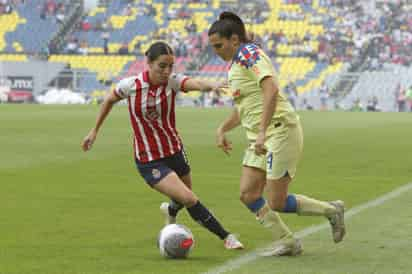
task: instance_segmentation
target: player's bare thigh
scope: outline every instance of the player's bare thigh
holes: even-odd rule
[[[241,201],[245,204],[249,204],[254,202],[261,197],[266,183],[266,172],[261,169],[255,167],[243,166],[242,171],[240,182],[240,197]]]
[[[175,172],[170,172],[169,174],[156,184],[153,187],[153,188],[171,198],[181,203],[187,207],[194,205],[198,200],[196,196],[185,184],[177,175]]]
[[[192,189],[192,182],[191,173],[189,172],[188,174],[180,177],[180,178],[186,186],[190,189]]]

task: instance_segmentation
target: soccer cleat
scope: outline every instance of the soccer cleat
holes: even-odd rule
[[[300,240],[292,237],[287,239],[281,240],[275,243],[275,245],[271,248],[267,249],[261,253],[261,256],[267,257],[272,256],[297,256],[303,253],[303,248]]]
[[[174,224],[176,223],[176,217],[174,216],[169,215],[169,211],[168,206],[169,208],[169,203],[165,202],[162,202],[160,206],[160,211],[164,214],[165,218],[165,225]]]
[[[340,200],[337,200],[329,203],[334,206],[336,208],[337,212],[332,215],[327,217],[331,226],[333,239],[335,243],[341,242],[346,232],[344,221],[344,202]]]
[[[234,234],[230,234],[225,238],[224,243],[224,247],[227,249],[243,249],[244,247],[243,245],[237,238]]]

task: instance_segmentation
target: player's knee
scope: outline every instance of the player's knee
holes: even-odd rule
[[[193,193],[194,192],[189,191],[188,192],[184,194],[181,198],[181,201],[178,202],[182,203],[185,207],[190,207],[196,204],[198,200],[197,196]]]
[[[261,197],[260,193],[255,193],[247,191],[241,191],[240,194],[240,200],[242,203],[247,205],[255,201]]]

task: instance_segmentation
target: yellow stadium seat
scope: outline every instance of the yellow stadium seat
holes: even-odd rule
[[[3,54],[1,55],[0,56],[0,61],[20,62],[23,62],[28,60],[26,55],[22,54]]]
[[[106,8],[104,7],[97,7],[95,8],[88,13],[88,16],[92,17],[96,16],[96,14],[100,13],[104,13],[106,12]]]
[[[16,30],[18,24],[24,24],[26,23],[26,19],[22,18],[20,18],[17,12],[13,12],[10,14],[4,14],[0,16],[0,51],[4,50],[6,46],[5,35],[7,32],[11,32]]]
[[[127,63],[136,59],[132,56],[92,56],[58,55],[52,55],[49,60],[52,62],[61,62],[70,63],[71,67],[81,69],[81,68],[90,70],[97,73],[97,79],[104,79],[107,75],[108,71],[112,75],[118,75]]]

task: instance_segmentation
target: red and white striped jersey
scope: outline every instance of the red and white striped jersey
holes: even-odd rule
[[[135,156],[139,161],[144,163],[170,156],[178,152],[182,149],[182,142],[176,128],[175,117],[175,99],[178,92],[183,90],[184,82],[189,78],[179,74],[171,74],[167,84],[157,86],[150,84],[148,71],[144,71],[136,76],[125,78],[118,83],[114,91],[117,96],[121,98],[127,98],[131,123],[134,133],[134,148]]]

